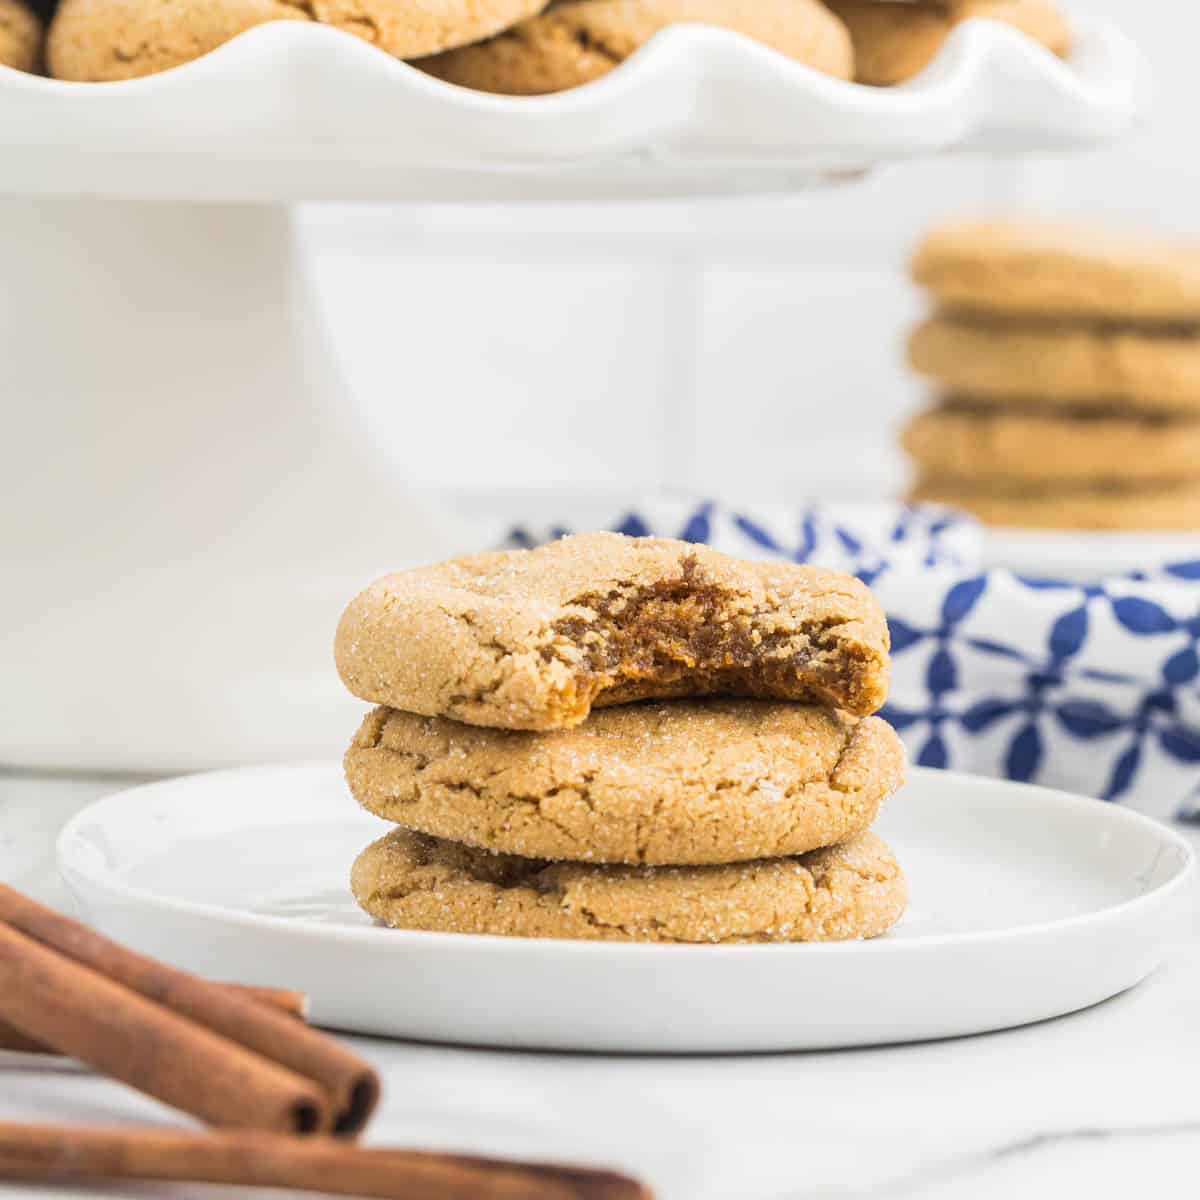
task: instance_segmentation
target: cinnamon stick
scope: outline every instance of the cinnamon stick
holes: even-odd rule
[[[304,993],[292,990],[231,984],[222,985],[260,1003],[265,1004],[300,1020],[305,1020],[307,1016],[307,998]],[[58,1053],[53,1048],[28,1037],[7,1023],[0,1021],[0,1051],[33,1054],[52,1055]]]
[[[364,1149],[325,1139],[304,1140],[246,1132],[201,1134],[144,1128],[80,1128],[0,1123],[0,1178],[47,1181],[115,1178],[273,1187],[394,1200],[652,1200],[652,1192],[634,1179],[608,1171],[389,1149]]]
[[[310,1080],[316,1081],[333,1100],[333,1134],[353,1137],[364,1128],[379,1101],[380,1079],[370,1065],[329,1037],[297,1024],[292,1018],[200,978],[143,956],[106,938],[83,925],[45,907],[9,887],[0,884],[0,921],[80,964]],[[0,1018],[7,1016],[0,1006]]]
[[[0,1017],[27,1037],[51,1047],[209,1123],[292,1133],[319,1132],[330,1128],[333,1120],[329,1096],[319,1084],[255,1053],[60,954],[0,922]],[[306,1032],[293,1018],[279,1018]]]

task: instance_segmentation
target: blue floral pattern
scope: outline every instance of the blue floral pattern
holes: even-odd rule
[[[655,500],[637,505],[607,526],[634,536],[659,535],[706,543],[736,555],[817,563],[853,572],[871,586],[888,613],[893,648],[893,686],[883,714],[903,736],[914,762],[1061,788],[1131,805],[1154,815],[1200,821],[1200,561],[1167,564],[1087,584],[1019,576],[1007,570],[979,570],[980,535],[974,523],[933,508],[914,506],[733,507],[712,501]],[[558,524],[514,529],[509,544],[528,547],[570,532]]]

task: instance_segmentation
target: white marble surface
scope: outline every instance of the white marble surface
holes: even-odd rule
[[[918,1200],[1065,1197],[1193,1197],[1200,1178],[1200,905],[1189,937],[1169,967],[1137,989],[1082,1014],[1029,1028],[959,1041],[837,1053],[711,1058],[630,1058],[487,1052],[354,1038],[386,1075],[386,1098],[369,1140],[507,1155],[592,1160],[633,1170],[649,1180],[664,1200],[804,1200],[813,1197],[901,1197]],[[52,838],[68,814],[124,781],[0,775],[0,877],[56,905],[70,904],[54,876]],[[120,1086],[73,1069],[28,1068],[11,1061],[0,1069],[0,1119],[103,1121],[172,1120],[171,1114]],[[230,1189],[117,1186],[103,1190],[108,1197],[233,1198]],[[0,1197],[32,1195],[57,1199],[91,1192],[0,1185]]]

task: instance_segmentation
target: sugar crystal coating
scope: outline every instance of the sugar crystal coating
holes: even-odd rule
[[[886,619],[863,584],[840,572],[782,562],[742,562],[704,546],[663,539],[596,533],[567,538],[535,550],[483,554],[386,576],[361,593],[343,613],[334,646],[338,669],[347,688],[360,698],[401,710],[495,728],[549,730],[579,725],[594,707],[650,698],[723,695],[806,701],[867,715],[879,709],[887,695],[889,646]]]

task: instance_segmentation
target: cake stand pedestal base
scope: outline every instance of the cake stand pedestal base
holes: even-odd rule
[[[329,650],[338,610],[367,576],[412,559],[433,557],[458,548],[453,522],[384,476],[363,443],[307,289],[287,208],[42,198],[0,200],[0,368],[8,418],[0,449],[4,502],[0,507],[0,662],[4,663],[0,763],[116,769],[168,769],[328,751],[350,737],[354,708],[340,693]]]

